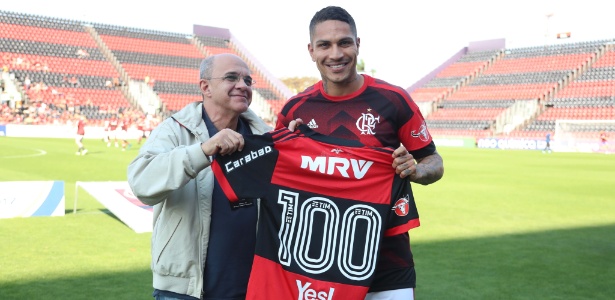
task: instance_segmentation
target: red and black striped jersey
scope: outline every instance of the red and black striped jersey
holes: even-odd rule
[[[340,138],[357,140],[366,145],[372,146],[399,147],[401,142],[416,159],[435,153],[435,148],[423,117],[418,107],[407,92],[401,88],[363,74],[364,84],[360,89],[351,94],[338,97],[327,95],[324,90],[322,81],[291,98],[284,106],[278,116],[277,120],[276,129],[287,127],[290,121],[301,118],[306,125],[319,133]]]
[[[418,213],[407,177],[403,180],[391,169],[393,148],[366,146],[355,140],[348,140],[322,135],[303,125],[294,133],[285,128],[260,135],[246,135],[244,149],[231,155],[216,156],[212,168],[217,180],[234,207],[241,209],[242,204],[260,198],[260,210],[255,256],[248,286],[247,299],[364,299],[374,277],[383,237],[397,235],[419,226]]]
[[[406,90],[362,73],[364,82],[361,88],[354,93],[337,97],[326,94],[322,80],[288,100],[278,115],[276,129],[287,127],[290,121],[300,118],[312,129],[322,134],[340,138],[356,140],[366,145],[398,148],[401,143],[417,160],[435,153],[436,149],[421,112]],[[415,287],[416,283],[413,260],[408,233],[403,233],[398,236],[386,237],[383,242],[382,253],[378,265],[376,277],[369,292]]]

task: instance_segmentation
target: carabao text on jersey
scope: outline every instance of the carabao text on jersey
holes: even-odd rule
[[[254,160],[271,152],[272,151],[272,147],[270,146],[266,146],[262,148],[257,150],[252,151],[248,154],[244,156],[239,158],[240,159],[230,161],[224,165],[226,173],[229,173],[235,169]]]

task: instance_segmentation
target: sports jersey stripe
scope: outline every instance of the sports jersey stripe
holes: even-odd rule
[[[296,108],[300,107],[303,102],[304,102],[312,96],[312,94],[318,93],[318,89],[312,87],[307,89],[303,92],[298,94],[290,99],[288,100],[286,105],[284,105],[283,109],[280,114],[284,115],[285,116],[293,115]]]
[[[232,201],[232,205],[238,203],[239,198],[238,198],[233,189],[226,176],[216,176],[216,180],[217,179],[220,186],[221,187],[228,198],[231,203]],[[212,170],[213,170],[214,174],[224,174],[224,173],[219,164],[217,161],[214,161],[211,166]]]
[[[289,140],[296,138],[296,135],[294,135],[289,131],[284,128],[282,129],[271,132],[271,135],[274,140],[284,141]]]
[[[413,219],[406,223],[392,228],[387,229],[385,232],[385,236],[393,236],[404,233],[412,229],[420,226],[420,219],[416,218],[418,219]]]

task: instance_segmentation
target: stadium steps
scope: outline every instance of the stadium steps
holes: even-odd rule
[[[123,82],[125,83],[130,81],[128,76],[125,70],[111,51],[103,41],[96,31],[93,26],[84,25],[85,32],[88,32],[99,48],[105,57],[113,66],[116,69],[119,82]],[[137,100],[131,95],[127,86],[120,84],[119,88],[123,95],[127,100],[131,106],[136,107]]]

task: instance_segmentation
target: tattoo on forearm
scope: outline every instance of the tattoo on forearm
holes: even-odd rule
[[[443,163],[442,157],[438,153],[434,153],[434,154],[418,160],[417,170],[416,174],[418,175],[411,181],[424,185],[427,185],[435,182],[442,178],[444,172]]]

